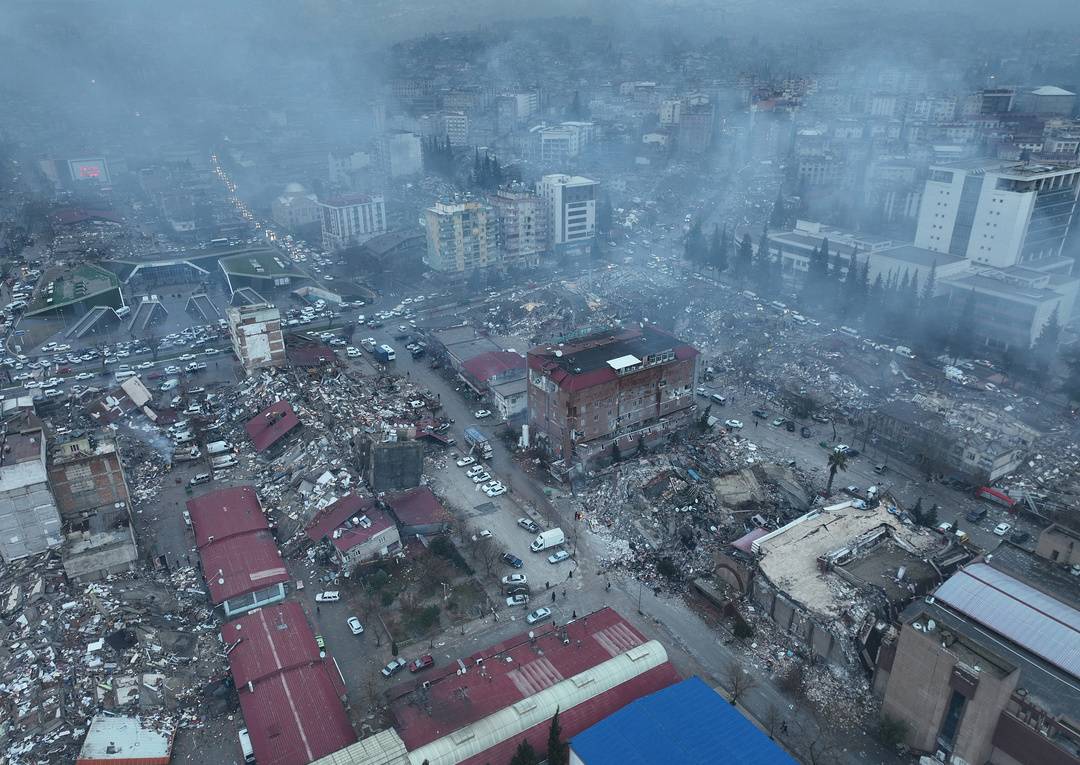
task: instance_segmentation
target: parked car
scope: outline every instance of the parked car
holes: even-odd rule
[[[784,426],[787,421],[786,418],[781,417],[777,417],[771,422],[772,426],[776,427],[780,427]]]
[[[529,600],[529,596],[526,594],[517,594],[510,597],[506,598],[506,606],[511,607],[524,606],[528,604]]]
[[[492,415],[491,411],[485,409],[477,410],[474,415],[476,419],[483,419]]]
[[[547,607],[541,607],[528,614],[526,619],[529,624],[535,624],[548,618],[551,617],[552,613],[551,609]]]
[[[459,467],[465,467],[471,465],[475,462],[474,458],[470,456],[465,456],[456,460],[456,465]]]
[[[1005,536],[1011,530],[1012,526],[1011,524],[1002,522],[1002,523],[997,524],[993,530],[994,534],[1001,536]]]
[[[743,421],[736,419],[727,419],[724,423],[727,428],[734,430],[743,428]]]
[[[557,564],[571,557],[569,552],[565,550],[560,550],[551,555],[547,559],[550,564]]]
[[[515,568],[522,568],[523,562],[521,559],[509,552],[505,552],[502,556],[503,561]]]
[[[359,635],[363,633],[364,629],[361,623],[357,617],[352,616],[347,619],[347,623],[353,635]]]
[[[316,602],[320,603],[331,602],[336,602],[340,601],[340,591],[325,591],[317,594],[315,598]]]
[[[434,665],[434,658],[430,655],[422,655],[408,664],[408,668],[411,673],[415,673],[428,668]]]
[[[381,670],[384,677],[389,678],[401,669],[406,666],[407,660],[402,657],[397,657],[393,659]]]
[[[466,475],[471,478],[482,473],[486,471],[485,467],[481,465],[474,465],[466,471]]]
[[[507,493],[507,488],[503,485],[500,484],[496,486],[485,490],[486,495],[491,498],[497,497]]]
[[[473,475],[471,478],[474,483],[481,484],[485,483],[492,480],[492,476],[485,471]]]
[[[762,419],[767,419],[769,415],[767,411],[762,409],[752,409],[752,415],[757,418]]]
[[[518,519],[517,518],[517,523],[520,527],[533,534],[537,534],[541,531],[538,525],[530,519],[523,517]]]
[[[988,512],[986,508],[974,508],[967,513],[965,517],[968,522],[978,522],[985,518]]]
[[[510,574],[502,577],[501,582],[504,585],[527,584],[527,575],[523,573],[518,574]]]
[[[1010,536],[1010,541],[1016,544],[1021,544],[1030,540],[1031,536],[1028,532],[1020,531],[1015,531]]]

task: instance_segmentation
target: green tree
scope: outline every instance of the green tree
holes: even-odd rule
[[[825,492],[826,496],[831,496],[831,492],[834,479],[838,471],[846,471],[847,467],[848,459],[845,452],[833,450],[829,455],[827,462],[829,472],[829,476]]]
[[[514,755],[509,764],[510,765],[538,765],[540,760],[536,752],[527,739],[522,739],[517,748]]]
[[[965,356],[971,356],[975,348],[975,292],[973,288],[968,294],[964,304],[956,320],[949,338],[949,350],[955,360]]]
[[[568,761],[567,747],[561,739],[561,726],[559,720],[559,709],[557,708],[550,725],[547,746],[547,765],[567,765]]]
[[[735,277],[740,283],[746,280],[750,276],[752,267],[753,255],[753,250],[749,234],[745,234],[740,241],[734,265]]]
[[[769,295],[774,292],[775,285],[771,283],[772,272],[771,263],[771,257],[767,243],[767,235],[763,232],[760,239],[756,256],[753,261],[753,269],[752,280],[760,295]]]
[[[729,247],[728,236],[726,226],[723,233],[720,233],[718,225],[714,225],[709,250],[709,262],[710,266],[720,273],[726,270],[728,265],[728,253]]]
[[[768,225],[772,230],[779,230],[787,227],[787,216],[786,203],[782,192],[782,188],[780,188],[770,214]]]
[[[705,242],[700,220],[695,220],[686,236],[684,243],[685,259],[693,264],[699,265],[703,262],[705,250]]]
[[[1056,305],[1051,314],[1041,329],[1032,349],[1032,358],[1040,378],[1044,380],[1056,354],[1061,332],[1058,309]]]

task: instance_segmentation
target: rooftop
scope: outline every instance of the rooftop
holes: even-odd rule
[[[943,253],[914,246],[913,244],[905,244],[874,252],[872,258],[889,258],[902,261],[920,267],[946,266],[963,261],[964,258],[947,253]]]
[[[666,762],[682,765],[713,765],[720,762],[730,765],[793,765],[797,762],[726,700],[699,678],[695,676],[639,699],[571,739],[571,748],[585,765],[651,765]]]
[[[945,278],[942,280],[966,290],[974,289],[979,292],[986,293],[1009,299],[1018,300],[1031,303],[1038,303],[1052,299],[1060,299],[1060,294],[1052,289],[1021,285],[1014,282],[996,278],[988,275],[994,271],[986,271],[978,273]]]
[[[975,563],[956,573],[934,592],[935,599],[1015,643],[1031,653],[1080,680],[1080,611],[1017,579],[984,563]]]
[[[647,366],[668,361],[694,358],[699,354],[695,348],[650,325],[644,327],[602,331],[557,346],[551,345],[539,346],[530,350],[528,356],[529,368],[546,374],[561,387],[577,390],[618,379],[619,373],[612,363],[626,361],[630,356]],[[626,370],[627,364],[617,364],[618,370]]]
[[[318,200],[321,205],[332,207],[344,207],[367,204],[374,202],[381,201],[382,197],[378,195],[372,196],[356,193],[354,194],[343,194],[330,197],[324,200]]]
[[[1030,91],[1032,95],[1043,96],[1075,96],[1076,94],[1068,90],[1055,86],[1047,85],[1045,86],[1041,86]]]
[[[378,509],[371,500],[350,493],[327,506],[318,512],[307,526],[306,533],[311,540],[318,542],[328,536],[336,548],[344,552],[371,539],[377,534],[393,526],[393,522],[387,514]],[[348,519],[359,519],[362,523],[346,529],[344,525]],[[334,532],[339,529],[341,533],[335,536]]]
[[[1030,180],[1042,177],[1049,177],[1065,172],[1080,172],[1080,168],[1073,162],[1054,162],[1048,161],[1026,162],[988,158],[971,158],[939,165],[932,165],[931,169],[949,170],[979,174],[986,173],[994,173],[1024,180]]]
[[[256,684],[282,671],[320,661],[319,648],[302,607],[296,602],[284,602],[275,605],[261,607],[221,626],[221,635],[228,657],[230,669],[237,687],[244,687],[250,682]]]
[[[252,278],[269,279],[282,276],[305,276],[285,256],[268,249],[254,249],[238,254],[221,258],[219,262],[222,270],[231,275],[242,276]]]
[[[464,362],[463,367],[472,377],[479,381],[484,382],[510,373],[519,371],[524,374],[526,364],[525,359],[520,354],[508,351],[490,351],[473,357]]]
[[[341,701],[342,688],[336,665],[330,659],[296,667],[273,675],[254,686],[254,691],[240,686],[239,697],[244,720],[247,727],[258,765],[304,765],[355,743],[356,737]]]
[[[235,535],[209,544],[200,550],[203,567],[203,574],[209,588],[211,601],[216,605],[236,597],[289,581],[289,576],[280,555],[275,539],[268,529]]]
[[[186,506],[190,514],[197,547],[202,548],[213,542],[223,540],[236,535],[269,528],[254,487],[248,486],[239,486],[213,491],[187,501]]]
[[[752,543],[753,551],[762,556],[759,566],[770,582],[792,599],[814,613],[829,619],[838,617],[850,607],[851,598],[838,595],[838,586],[843,591],[839,578],[821,569],[817,560],[824,557],[837,565],[875,547],[890,537],[905,547],[914,550],[928,550],[937,541],[929,535],[910,529],[886,509],[891,502],[887,496],[875,509],[858,510],[848,501],[815,510],[802,516]]]
[[[450,521],[451,517],[447,510],[440,503],[429,487],[421,486],[399,494],[387,497],[385,503],[389,506],[400,523],[405,526],[419,526],[437,524]]]
[[[246,423],[245,428],[254,445],[256,451],[261,453],[277,442],[301,423],[290,403],[285,400],[279,400],[262,411]]]
[[[391,711],[396,729],[411,751],[456,733],[464,744],[469,738],[466,728],[478,738],[485,737],[485,743],[495,743],[480,729],[482,720],[503,710],[514,710],[515,716],[526,717],[533,707],[523,702],[629,652],[643,661],[642,675],[651,673],[652,686],[629,698],[622,698],[616,709],[645,692],[669,685],[679,678],[659,643],[649,642],[614,610],[606,608],[563,626],[550,624],[532,629],[533,639],[523,633],[466,658],[429,672],[424,679],[430,683],[424,703],[418,704],[415,697],[419,681],[408,681],[391,690]],[[590,682],[604,685],[608,678],[599,676],[586,680],[587,674],[578,687],[586,701]],[[482,751],[487,756],[476,761],[503,762],[485,746],[467,757]],[[565,729],[573,719],[571,705],[564,704],[562,720]],[[564,628],[568,642],[563,641]],[[463,667],[467,674],[458,674]]]
[[[84,765],[106,761],[129,762],[144,765],[168,765],[171,759],[173,731],[167,727],[152,724],[137,717],[123,717],[100,714],[94,717],[75,764]]]
[[[119,278],[108,270],[92,264],[82,264],[75,267],[50,274],[51,279],[43,282],[36,294],[33,303],[27,308],[27,314],[52,310],[119,288]],[[52,286],[52,293],[49,292],[48,286]]]

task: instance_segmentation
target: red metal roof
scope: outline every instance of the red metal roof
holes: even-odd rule
[[[635,700],[679,682],[681,678],[669,661],[621,684],[616,687],[589,700],[565,710],[560,710],[559,719],[563,739],[567,740],[621,709]],[[522,738],[526,738],[537,752],[546,751],[551,721],[546,721],[531,728],[523,735],[513,736],[478,754],[461,761],[460,765],[482,765],[507,762],[511,760]]]
[[[377,534],[391,527],[393,522],[388,515],[377,508],[372,501],[350,493],[319,511],[305,530],[310,539],[317,542],[329,536],[336,548],[344,552],[369,540]],[[355,526],[351,529],[346,529],[342,525],[348,518],[365,514],[372,523],[366,528]],[[334,530],[340,527],[342,532],[337,538],[332,537]]]
[[[427,486],[421,486],[400,494],[388,497],[386,501],[401,524],[405,526],[416,526],[431,525],[450,521],[450,515]]]
[[[475,380],[486,383],[509,372],[517,370],[524,372],[526,365],[525,358],[516,353],[508,351],[489,351],[464,361],[463,367]]]
[[[289,577],[272,534],[266,529],[232,536],[222,540],[216,540],[200,549],[204,577],[208,585],[212,602],[216,605],[238,596],[288,581]]]
[[[390,702],[394,726],[410,751],[488,716],[563,680],[592,668],[646,641],[643,635],[612,609],[606,608],[566,625],[570,644],[564,645],[553,624],[535,628],[535,645],[531,643],[526,632],[471,656],[464,661],[468,667],[475,667],[477,658],[484,657],[485,677],[476,673],[454,678],[458,667],[456,662],[438,669],[421,679],[431,681],[427,709],[408,703],[407,692],[417,680],[398,687],[399,695]],[[641,695],[676,682],[679,678],[669,662],[654,669],[651,678],[633,686],[625,683],[588,703],[614,705],[618,708]],[[476,688],[466,699],[462,698],[460,688],[475,684]],[[596,720],[586,711],[582,723],[582,729]],[[605,702],[600,700],[608,694],[615,694]],[[445,676],[446,682],[434,682]],[[506,761],[495,758],[491,762]]]
[[[348,746],[357,740],[339,696],[340,680],[335,681],[336,667],[328,660],[290,669],[256,683],[253,692],[238,684],[240,703],[257,762],[261,765],[304,765]]]
[[[303,609],[297,602],[285,602],[275,605],[262,607],[224,625],[220,632],[226,648],[234,646],[228,653],[230,669],[237,687],[246,686],[249,682],[258,683],[274,674],[300,666],[320,661],[319,650]]]
[[[246,423],[245,427],[258,453],[264,451],[275,443],[300,424],[299,420],[289,402],[284,400],[280,400],[258,414]]]
[[[190,515],[197,547],[201,549],[212,541],[220,541],[236,535],[268,528],[268,522],[262,511],[256,492],[252,486],[241,486],[214,491],[187,501],[186,506]]]

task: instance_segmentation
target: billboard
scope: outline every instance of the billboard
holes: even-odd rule
[[[104,158],[85,158],[68,160],[69,171],[73,181],[81,183],[87,182],[96,184],[107,185],[111,183],[107,163]]]

